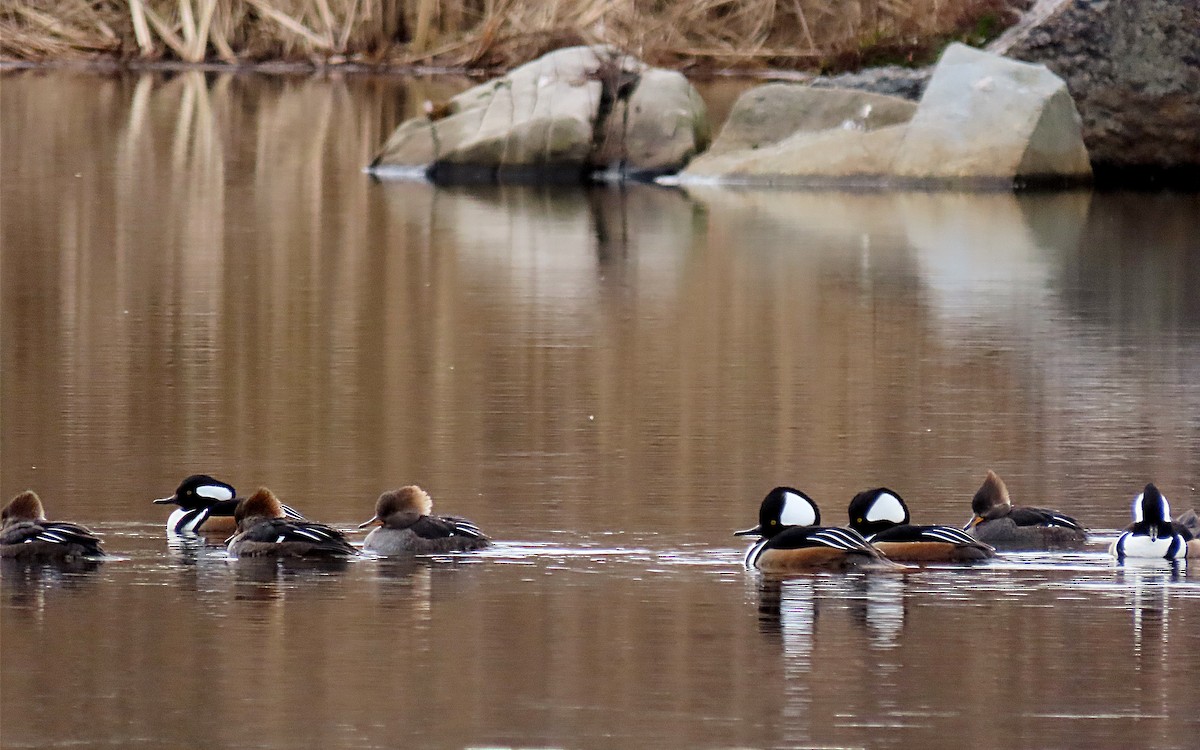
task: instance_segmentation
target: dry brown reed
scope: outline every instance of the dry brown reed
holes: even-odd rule
[[[124,60],[248,63],[267,61],[301,61],[315,64],[430,65],[460,68],[507,68],[563,45],[587,42],[610,43],[659,65],[747,69],[762,67],[811,69],[850,66],[880,54],[901,59],[937,42],[969,32],[985,18],[1011,22],[1023,0],[692,0],[684,3],[655,0],[0,0],[0,59],[34,61],[97,57]]]

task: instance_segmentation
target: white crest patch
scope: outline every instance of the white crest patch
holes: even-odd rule
[[[1134,523],[1139,523],[1145,520],[1143,510],[1144,492],[1138,494],[1133,503],[1133,515]],[[1169,503],[1164,494],[1160,494],[1161,519],[1165,521],[1171,520],[1171,513]]]
[[[870,522],[884,520],[899,524],[904,523],[907,515],[901,500],[891,493],[881,493],[871,505],[866,515],[866,520]]]
[[[233,499],[234,495],[232,491],[226,487],[214,485],[201,485],[195,489],[196,495],[218,501],[225,501]]]
[[[781,524],[787,526],[812,526],[816,521],[816,513],[811,502],[803,496],[785,491],[783,507],[779,519]]]

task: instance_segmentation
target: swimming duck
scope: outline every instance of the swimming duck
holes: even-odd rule
[[[1034,550],[1078,546],[1086,541],[1087,531],[1076,519],[1056,511],[1032,507],[1012,505],[1006,486],[994,471],[989,470],[985,480],[972,499],[973,519],[963,528],[970,535],[997,548],[1015,550]]]
[[[794,488],[783,486],[771,489],[760,505],[758,526],[734,533],[738,536],[757,535],[762,537],[748,549],[744,557],[744,567],[773,572],[826,568],[840,569],[875,563],[887,563],[882,554],[854,530],[820,526],[820,512],[815,502],[804,493]]]
[[[380,494],[376,503],[375,515],[358,527],[380,526],[370,532],[364,542],[364,550],[380,555],[433,554],[476,550],[489,546],[490,541],[473,522],[457,517],[432,515],[432,501],[428,493],[415,484]]]
[[[966,562],[995,557],[995,549],[956,528],[944,526],[919,526],[910,524],[909,510],[901,497],[890,489],[881,487],[858,493],[851,501],[848,508],[850,527],[861,534],[890,560],[909,562],[930,562],[935,561]]]
[[[27,490],[15,496],[0,512],[0,558],[11,558],[29,561],[72,561],[87,557],[100,557],[105,556],[98,537],[85,527],[68,522],[51,522],[46,519],[44,507],[39,497],[35,492]]]
[[[251,496],[239,502],[235,514],[238,532],[228,540],[228,552],[233,557],[259,557],[264,556],[322,558],[353,556],[359,554],[341,532],[323,524],[289,519],[285,515],[284,506],[269,488],[261,488]]]
[[[194,474],[184,479],[171,496],[153,500],[153,504],[174,504],[180,506],[169,515],[166,526],[168,534],[218,533],[227,535],[236,531],[235,511],[239,503],[233,486],[206,474]],[[303,515],[287,505],[280,504],[286,517],[295,520],[304,520]]]
[[[1200,540],[1195,539],[1191,530],[1183,523],[1171,521],[1169,502],[1153,483],[1148,483],[1142,492],[1133,501],[1132,510],[1134,521],[1110,546],[1110,553],[1119,560],[1127,558],[1153,558],[1171,560],[1200,556]]]

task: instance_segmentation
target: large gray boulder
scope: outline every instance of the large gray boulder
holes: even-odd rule
[[[863,92],[814,89],[800,85],[774,84],[749,91],[740,99],[712,150],[691,163],[678,177],[681,183],[898,185],[1007,186],[1032,182],[1074,183],[1088,180],[1091,174],[1074,107],[1062,81],[1043,67],[1020,63],[957,44],[946,49],[918,106],[897,98]]]
[[[1200,4],[1195,0],[1039,0],[1020,23],[997,39],[988,49],[1016,59],[1042,63],[1065,80],[1081,114],[1083,138],[1096,169],[1200,169]]]
[[[703,101],[685,77],[676,72],[651,68],[608,47],[578,47],[559,50],[457,95],[425,116],[403,122],[386,142],[369,169],[376,174],[423,175],[442,182],[462,179],[533,180],[581,179],[593,172],[606,171],[621,178],[649,178],[677,170],[708,143],[708,125]]]
[[[956,43],[944,51],[897,152],[892,171],[899,177],[925,180],[978,181],[989,182],[1076,181],[1091,177],[1088,155],[1082,140],[1078,114],[1063,81],[1043,66],[1016,62]]]

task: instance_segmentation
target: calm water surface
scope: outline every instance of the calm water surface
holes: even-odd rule
[[[1200,570],[1115,566],[1104,553],[1142,483],[1156,480],[1179,511],[1200,501],[1200,199],[1193,195],[1059,193],[1027,195],[465,188],[374,182],[360,171],[398,120],[463,83],[175,75],[113,78],[61,72],[8,74],[0,82],[0,328],[2,343],[0,487],[4,500],[32,486],[56,516],[95,526],[117,558],[91,570],[4,566],[0,583],[0,744],[6,747],[566,747],[1195,748],[1200,737]],[[988,467],[1005,477],[1015,499],[1072,512],[1096,531],[1094,543],[1074,555],[1008,554],[985,566],[769,579],[742,571],[736,530],[753,524],[759,499],[778,482],[805,487],[837,523],[855,491],[885,483],[905,495],[919,520],[961,524]],[[214,472],[247,492],[264,483],[310,516],[347,529],[368,518],[380,490],[417,481],[444,510],[473,518],[500,542],[489,553],[455,559],[282,566],[227,560],[220,546],[167,544],[164,508],[149,504],[194,471]]]

